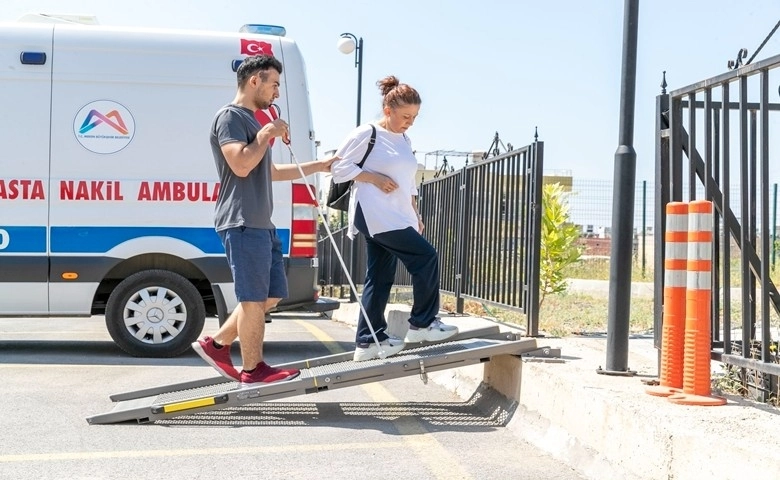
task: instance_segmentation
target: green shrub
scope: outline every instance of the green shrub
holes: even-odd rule
[[[542,196],[542,218],[540,264],[540,306],[546,295],[565,292],[567,288],[567,283],[564,272],[567,267],[579,261],[581,254],[581,249],[577,243],[580,233],[578,227],[570,222],[569,208],[566,193],[559,183],[543,185]]]

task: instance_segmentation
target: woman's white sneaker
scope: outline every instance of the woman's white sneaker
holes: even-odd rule
[[[431,342],[446,340],[458,334],[458,329],[456,326],[443,324],[440,319],[436,318],[427,328],[412,329],[415,327],[410,326],[404,340],[407,343],[419,343],[424,341]]]
[[[357,362],[371,360],[380,358],[380,349],[374,341],[366,346],[357,345],[354,353],[353,360]],[[399,338],[395,337],[391,337],[379,342],[385,358],[399,353],[405,346],[404,342]]]

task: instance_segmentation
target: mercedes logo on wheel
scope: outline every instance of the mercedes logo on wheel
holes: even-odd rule
[[[147,314],[147,319],[153,322],[158,323],[164,319],[164,315],[163,311],[159,308],[152,308]]]

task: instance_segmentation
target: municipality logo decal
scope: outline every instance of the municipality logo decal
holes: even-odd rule
[[[88,114],[79,130],[79,133],[84,134],[96,127],[98,125],[104,122],[121,134],[126,135],[129,133],[125,124],[121,116],[117,110],[113,110],[104,115],[96,110],[91,110]]]
[[[104,154],[116,153],[126,147],[132,140],[135,129],[133,116],[127,108],[116,102],[108,100],[98,100],[85,105],[76,115],[73,126],[76,138],[83,147],[95,153]]]

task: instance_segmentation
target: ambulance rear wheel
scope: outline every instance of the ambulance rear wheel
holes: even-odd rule
[[[202,298],[197,290],[187,279],[176,273],[164,270],[149,270],[139,272],[128,277],[115,288],[109,297],[106,307],[106,323],[108,331],[115,343],[128,354],[139,357],[171,357],[179,355],[191,348],[191,343],[196,340],[203,328],[205,319],[205,309]]]

